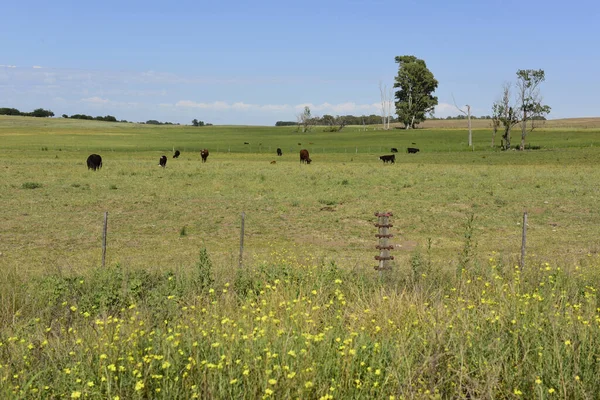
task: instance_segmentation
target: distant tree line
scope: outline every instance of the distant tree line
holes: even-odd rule
[[[466,120],[468,116],[464,115],[458,115],[456,116],[450,116],[443,118],[442,118],[431,117],[427,119],[434,120]],[[473,115],[471,115],[471,119],[480,119],[489,120],[493,119],[491,115],[486,115],[478,117]],[[539,120],[546,120],[546,117],[542,116],[535,116],[530,119]]]
[[[22,112],[15,108],[0,108],[0,115],[26,116],[37,117],[52,117],[55,115],[52,111],[41,108],[36,109],[32,112]]]
[[[165,122],[161,122],[157,120],[149,120],[144,123],[141,124],[159,125],[180,125],[179,123]]]
[[[208,123],[203,122],[205,121],[200,121],[197,119],[193,119],[192,122],[192,126],[200,127],[205,126],[211,126],[214,124]]]
[[[62,118],[78,119],[89,120],[93,120],[111,122],[129,122],[125,120],[118,121],[115,117],[110,115],[93,117],[88,115],[82,114],[76,114],[69,116],[66,114],[62,114]]]
[[[317,125],[332,126],[341,124],[340,120],[345,125],[370,125],[381,124],[381,116],[373,114],[367,116],[367,115],[356,116],[352,115],[334,116],[326,114],[321,117],[317,116],[312,118],[312,124]],[[277,121],[274,126],[293,126],[300,125],[302,122],[294,121]],[[391,119],[391,122],[398,122],[394,119]]]

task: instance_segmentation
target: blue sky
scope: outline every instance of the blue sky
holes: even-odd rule
[[[292,120],[308,104],[314,114],[380,114],[380,82],[390,88],[398,69],[393,57],[411,54],[423,59],[438,80],[436,117],[456,115],[452,94],[459,105],[470,104],[475,115],[489,114],[493,102],[499,98],[503,82],[514,81],[517,69],[545,69],[547,81],[540,87],[544,102],[552,107],[551,118],[600,116],[600,51],[600,1],[437,1],[267,1],[102,1],[25,1],[4,3],[0,15],[0,107],[14,107],[26,112],[41,107],[62,114],[110,115],[135,122],[151,119],[189,124],[193,118],[216,124],[272,125],[279,120]]]

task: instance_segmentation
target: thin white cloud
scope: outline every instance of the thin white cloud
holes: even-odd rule
[[[347,102],[336,104],[332,104],[327,102],[320,104],[304,103],[293,106],[286,104],[269,104],[263,105],[240,102],[230,103],[222,101],[216,101],[211,103],[197,102],[189,100],[182,100],[175,103],[175,107],[182,108],[194,108],[212,110],[228,110],[249,111],[282,112],[286,111],[301,112],[307,105],[315,115],[315,113],[350,114],[354,113],[367,114],[379,112],[380,105],[378,103],[368,104],[359,104],[352,102]],[[171,106],[162,102],[161,106],[166,107]]]
[[[111,103],[110,102],[110,100],[101,98],[102,97],[94,96],[95,97],[84,98],[79,101],[90,104],[102,105]]]
[[[4,65],[0,64],[0,67],[11,68],[16,68],[16,66],[14,65]]]
[[[36,65],[31,68],[36,69],[41,69],[44,67],[40,66],[38,66]]]
[[[435,114],[433,114],[437,117],[442,117],[453,116],[460,113],[457,109],[453,104],[445,103],[442,102],[435,106]]]

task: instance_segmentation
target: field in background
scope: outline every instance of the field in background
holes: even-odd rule
[[[550,129],[600,129],[600,118],[596,117],[590,117],[586,118],[578,118],[556,119],[544,121],[535,121],[535,129],[545,130]],[[467,120],[428,120],[419,126],[424,129],[467,129],[468,124]],[[483,119],[471,119],[472,129],[491,129],[491,121]],[[401,124],[395,124],[396,126],[401,127]]]
[[[168,127],[81,121],[0,118],[2,186],[1,207],[2,263],[28,270],[84,269],[98,265],[102,212],[110,212],[109,262],[138,267],[176,267],[192,264],[200,246],[206,246],[223,264],[236,264],[240,213],[247,212],[247,255],[268,253],[273,248],[296,248],[299,254],[336,260],[370,269],[374,263],[373,211],[382,210],[394,211],[398,265],[405,264],[414,251],[423,250],[430,239],[432,253],[439,259],[451,261],[463,246],[465,220],[471,214],[475,215],[474,237],[481,252],[497,251],[510,258],[518,253],[522,211],[530,210],[530,254],[549,260],[560,256],[570,261],[599,249],[597,230],[600,222],[596,209],[600,136],[597,131],[556,132],[535,131],[530,140],[542,146],[541,150],[525,152],[501,152],[484,145],[483,132],[476,132],[476,151],[466,151],[463,131],[382,131],[292,134],[290,128],[240,127]],[[402,148],[416,142],[422,150],[418,155],[398,154],[395,165],[383,165],[377,158],[392,146]],[[102,154],[105,166],[96,174],[86,169],[85,160],[92,151]],[[310,148],[313,165],[300,165],[297,148]],[[197,151],[206,146],[211,152],[207,164],[201,164]],[[166,170],[157,166],[161,154],[169,156]],[[169,154],[174,146],[183,152],[176,161]],[[277,146],[284,148],[284,157],[274,155]]]
[[[536,129],[527,140],[540,150],[502,152],[490,146],[490,130],[475,130],[475,151],[467,148],[465,129],[367,130],[349,127],[340,133],[294,133],[292,128],[154,126],[54,119],[0,117],[0,269],[5,277],[0,284],[0,394],[5,397],[176,398],[291,398],[402,398],[473,398],[542,397],[556,392],[581,398],[597,394],[599,322],[596,297],[600,246],[598,200],[600,193],[600,128]],[[394,270],[380,278],[375,271],[375,211],[393,211]],[[529,211],[527,268],[515,268],[520,250],[522,211]],[[246,211],[245,270],[238,271],[240,212]],[[109,211],[107,269],[100,269],[103,211]],[[398,154],[395,165],[383,164],[377,156],[410,146],[422,148],[418,155]],[[105,165],[99,172],[88,171],[84,162],[90,153],[101,153]],[[299,165],[298,149],[309,148],[313,164]],[[207,164],[200,163],[199,150],[205,147],[211,151]],[[162,154],[169,156],[165,170],[157,165]],[[182,150],[181,159],[171,159],[172,147]],[[275,155],[276,147],[284,149],[283,158]]]

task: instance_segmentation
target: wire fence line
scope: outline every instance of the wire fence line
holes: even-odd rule
[[[223,264],[232,268],[243,265],[251,266],[258,263],[274,261],[273,253],[289,253],[318,264],[332,261],[352,267],[364,264],[366,259],[372,259],[373,253],[371,246],[360,249],[340,249],[333,254],[326,248],[316,248],[309,244],[298,245],[293,229],[289,229],[292,234],[275,243],[261,236],[258,241],[252,232],[253,228],[250,224],[250,234],[245,235],[238,217],[238,225],[215,232],[213,227],[203,230],[197,226],[192,228],[189,220],[171,224],[167,231],[159,222],[151,223],[147,220],[136,222],[135,212],[124,210],[81,212],[53,212],[49,215],[29,214],[31,224],[40,226],[33,235],[29,233],[14,236],[6,243],[5,254],[9,260],[16,256],[27,262],[27,269],[43,269],[48,271],[129,264],[135,267],[156,267],[175,268],[196,263],[199,250],[204,246],[218,264]],[[273,240],[282,236],[273,232]]]
[[[392,148],[397,149],[402,152],[406,152],[406,148],[402,148],[397,146],[373,145],[337,146],[319,146],[315,145],[277,146],[245,145],[224,145],[220,144],[214,146],[208,145],[189,145],[164,147],[146,146],[71,146],[73,145],[59,146],[54,145],[50,146],[43,145],[41,146],[29,146],[33,150],[38,150],[46,152],[71,152],[108,153],[154,152],[167,154],[173,154],[173,149],[178,150],[185,156],[185,153],[198,153],[198,158],[201,150],[208,149],[211,154],[225,154],[229,153],[242,154],[246,153],[251,154],[268,154],[277,155],[277,149],[280,148],[284,156],[287,154],[292,154],[296,155],[302,149],[307,149],[310,153],[359,154],[363,154],[388,153],[392,152]]]

